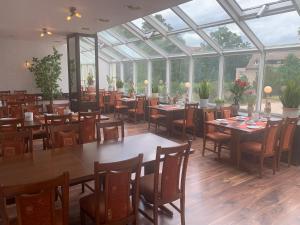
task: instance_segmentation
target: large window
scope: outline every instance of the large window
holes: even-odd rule
[[[287,80],[292,80],[296,82],[300,85],[300,50],[297,51],[287,51],[271,52],[266,55],[265,68],[264,82],[264,86],[271,86],[273,90],[270,96],[268,96],[269,101],[271,101],[272,113],[282,114],[282,104],[279,98],[281,92],[285,85]],[[264,110],[266,98],[265,94],[263,92],[263,99],[261,109]]]
[[[158,85],[161,80],[163,84],[164,83],[166,82],[166,60],[153,60],[152,63],[152,84],[153,86],[157,86]]]
[[[130,83],[133,82],[133,66],[132,62],[124,62],[124,91],[127,92],[130,86]]]
[[[145,90],[144,81],[147,80],[147,65],[147,61],[140,61],[136,63],[136,74],[137,78],[136,79],[137,84],[136,85],[137,89],[137,93],[140,94],[144,94],[145,92]]]
[[[170,90],[170,95],[172,96],[179,95],[180,97],[183,96],[184,92],[185,92],[185,88],[184,84],[189,81],[189,59],[187,58],[181,58],[179,59],[175,59],[171,60],[171,72],[170,77],[171,75]]]
[[[230,91],[230,88],[232,84],[236,79],[240,79],[246,81],[251,85],[253,89],[257,90],[257,81],[259,65],[259,61],[260,55],[258,54],[244,54],[242,55],[238,55],[226,56],[225,59],[224,80],[223,89],[224,99],[226,103],[231,104],[233,103],[233,97]],[[245,109],[247,106],[245,97],[244,99],[241,99],[240,106]]]
[[[219,57],[198,57],[194,59],[194,74],[193,85],[192,100],[195,101],[199,101],[199,97],[198,93],[200,84],[201,81],[205,80],[209,81],[211,88],[210,95],[210,99],[209,97],[210,102],[213,102],[216,97],[217,99],[218,87],[218,83],[219,63]]]

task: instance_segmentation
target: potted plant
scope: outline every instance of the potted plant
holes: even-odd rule
[[[37,87],[41,90],[43,97],[43,99],[48,100],[49,100],[50,104],[48,107],[48,111],[52,113],[52,107],[54,98],[61,94],[61,89],[60,91],[58,81],[61,81],[60,75],[61,73],[61,60],[62,54],[59,54],[57,50],[53,47],[53,54],[48,55],[40,59],[33,57],[31,67],[28,68],[30,72],[32,72],[34,76]]]
[[[283,117],[298,117],[299,112],[300,98],[300,88],[297,83],[297,82],[293,80],[289,80],[284,87],[281,94],[280,99],[282,103],[283,107]]]
[[[240,79],[236,79],[232,84],[230,88],[230,92],[232,93],[233,97],[233,102],[232,107],[234,116],[235,114],[236,116],[239,110],[240,106],[240,104],[239,106],[242,97],[244,93],[249,87],[249,83],[246,81]]]
[[[114,79],[112,76],[106,75],[106,79],[108,84],[108,91],[113,91],[113,87]]]
[[[159,86],[157,85],[153,85],[152,88],[152,97],[157,98],[159,97]]]
[[[116,85],[118,92],[123,92],[123,90],[124,82],[120,79],[119,78],[116,82]]]
[[[87,80],[88,87],[89,86],[93,86],[94,84],[94,76],[90,73],[88,73]]]
[[[218,99],[214,99],[216,100],[214,101],[216,105],[216,107],[219,111],[223,106],[225,101],[223,100],[225,99],[221,99],[217,98]]]
[[[198,92],[200,100],[200,104],[199,104],[201,108],[203,108],[207,107],[208,103],[209,96],[210,92],[210,86],[208,81],[204,80],[205,81],[200,82],[199,90]]]

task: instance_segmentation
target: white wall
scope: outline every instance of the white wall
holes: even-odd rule
[[[34,79],[32,74],[25,68],[25,64],[26,60],[31,61],[32,57],[36,57],[40,58],[52,53],[52,47],[55,46],[59,53],[63,54],[62,59],[62,70],[60,86],[63,92],[66,93],[68,92],[68,78],[67,55],[67,45],[58,43],[51,43],[44,41],[25,41],[21,40],[1,39],[0,37],[0,90],[26,90],[30,93],[40,93],[40,90],[36,87]]]

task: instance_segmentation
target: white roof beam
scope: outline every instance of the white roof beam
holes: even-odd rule
[[[132,33],[142,41],[152,48],[155,51],[164,58],[168,58],[168,54],[162,49],[150,40],[145,40],[142,33],[132,24],[130,23],[126,23],[128,24],[123,24],[123,25],[126,29]]]
[[[198,28],[197,29],[197,24],[182,10],[177,6],[175,7],[172,8],[172,9],[187,25],[195,32],[205,41],[219,54],[221,55],[222,54],[222,50],[219,45],[208,36],[205,32]]]
[[[254,33],[248,26],[245,22],[245,21],[241,19],[241,13],[240,15],[238,11],[236,11],[236,7],[238,7],[238,6],[234,0],[217,0],[218,2],[228,14],[230,16],[231,16],[234,21],[245,34],[254,45],[262,52],[263,52],[264,48],[264,46]]]
[[[187,48],[182,44],[178,41],[173,38],[169,37],[168,38],[167,32],[159,23],[156,19],[151,16],[147,16],[143,18],[145,19],[145,21],[149,23],[151,25],[160,33],[169,41],[176,46],[188,56],[191,56],[191,54]]]
[[[300,16],[300,0],[292,0],[292,2],[293,2],[295,7],[296,7],[298,13]]]

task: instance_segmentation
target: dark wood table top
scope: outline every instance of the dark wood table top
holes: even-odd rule
[[[114,162],[128,159],[136,156],[140,153],[144,153],[143,164],[145,165],[154,161],[155,159],[157,146],[165,147],[179,145],[177,143],[156,135],[149,133],[143,134],[125,137],[124,141],[115,143],[101,143],[95,142],[67,148],[61,148],[43,151],[35,151],[31,154],[26,154],[25,156],[8,159],[0,159],[0,185],[12,185],[36,182],[54,177],[65,171],[70,172],[70,183],[75,184],[93,179],[93,166],[95,161],[102,163]]]
[[[184,110],[184,107],[183,106],[169,105],[157,105],[155,106],[149,106],[149,108],[154,109],[155,109],[167,112],[180,111]]]

